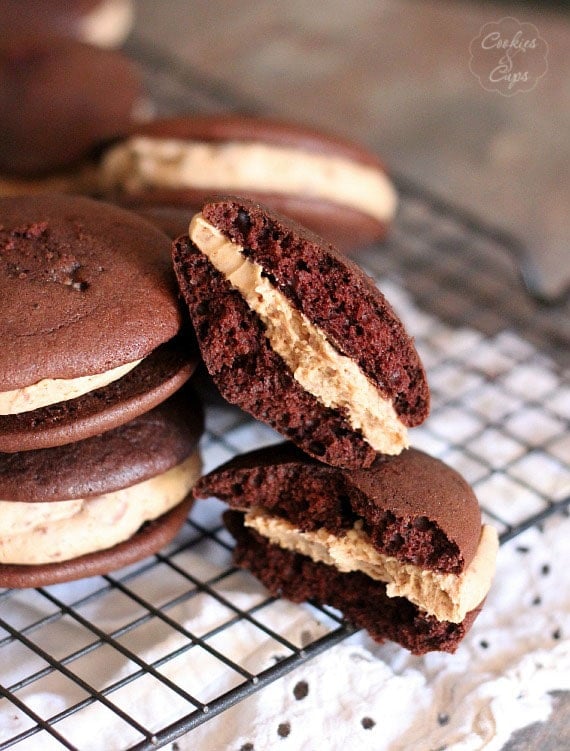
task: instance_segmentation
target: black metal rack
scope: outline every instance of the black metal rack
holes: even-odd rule
[[[266,615],[279,603],[247,574],[234,569],[231,560],[231,541],[220,522],[221,503],[210,501],[196,505],[181,535],[165,551],[127,569],[74,584],[31,590],[0,591],[0,749],[76,748],[83,716],[109,718],[125,736],[125,749],[153,749],[175,740],[355,632],[334,610],[302,605],[321,625],[319,633],[295,643],[284,636]],[[400,178],[401,209],[389,242],[362,252],[358,259],[385,289],[413,333],[429,372],[434,404],[430,420],[411,434],[412,442],[440,456],[464,473],[480,497],[486,518],[498,525],[502,543],[556,513],[568,512],[570,501],[565,492],[532,475],[533,462],[538,458],[569,476],[570,461],[561,448],[570,408],[570,378],[563,368],[568,349],[563,327],[570,321],[569,304],[553,309],[542,308],[522,290],[516,260],[502,237]],[[179,110],[261,109],[252,103],[235,102],[224,88],[201,79],[193,72],[132,40],[129,51],[145,65],[151,87],[164,112]],[[207,470],[239,452],[276,440],[275,434],[233,409],[213,402],[207,406],[207,430],[201,445]],[[234,654],[225,654],[226,637],[237,627],[275,645],[276,657],[254,670],[245,668]],[[124,698],[150,688],[172,707],[169,718],[144,702],[135,710]],[[212,666],[225,675],[217,692],[204,688],[191,670],[195,663]],[[530,437],[521,430],[520,415],[525,413],[536,427]],[[59,697],[53,707],[37,700],[51,691]],[[521,503],[504,504],[504,495],[514,490]],[[524,377],[534,379],[532,389],[525,386]],[[489,439],[496,450],[488,451]]]

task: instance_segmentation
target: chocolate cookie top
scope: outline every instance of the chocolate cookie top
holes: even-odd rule
[[[31,177],[69,166],[75,162],[86,157],[97,144],[120,135],[132,125],[135,107],[142,95],[141,77],[135,64],[117,51],[103,50],[69,38],[57,37],[44,39],[24,37],[6,37],[0,43],[0,124],[2,132],[0,143],[0,172],[15,176]]]
[[[0,500],[34,502],[67,500],[97,496],[131,486],[165,472],[185,459],[195,450],[203,428],[203,417],[201,404],[191,389],[186,387],[154,409],[107,433],[60,447],[0,455]]]
[[[409,427],[421,424],[429,413],[429,391],[424,370],[412,340],[388,302],[371,279],[357,265],[319,237],[292,221],[249,200],[229,197],[206,203],[202,210],[203,217],[233,242],[243,247],[246,256],[260,265],[272,284],[287,298],[291,305],[319,327],[338,351],[356,361],[364,373],[393,404],[400,420]]]
[[[0,391],[8,391],[33,384],[43,379],[70,379],[107,371],[117,366],[143,358],[177,333],[182,322],[170,259],[169,239],[143,219],[126,211],[85,198],[53,196],[8,198],[0,200],[0,340]]]
[[[237,509],[260,507],[286,519],[302,531],[324,528],[334,534],[341,534],[361,519],[372,543],[381,552],[403,561],[438,571],[460,573],[473,560],[481,534],[481,512],[473,491],[460,475],[441,461],[415,449],[409,449],[394,457],[379,457],[370,469],[349,471],[324,465],[308,457],[290,443],[266,448],[237,457],[202,478],[193,489],[196,498],[215,496]]]

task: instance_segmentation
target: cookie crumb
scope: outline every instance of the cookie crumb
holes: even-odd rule
[[[280,723],[277,730],[279,737],[284,738],[288,737],[290,733],[291,729],[290,723],[288,722],[283,722],[285,723]]]
[[[376,723],[375,722],[372,718],[368,717],[364,717],[361,721],[362,727],[365,729],[370,729],[374,727]]]
[[[438,724],[441,726],[446,726],[449,722],[450,718],[448,714],[443,712],[439,712],[437,718]]]
[[[295,686],[293,690],[293,694],[296,700],[299,701],[307,697],[309,691],[309,687],[307,682],[301,679]]]
[[[253,743],[250,742],[246,742],[240,749],[240,751],[254,751],[254,747]]]

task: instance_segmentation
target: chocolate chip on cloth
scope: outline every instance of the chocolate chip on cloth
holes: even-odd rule
[[[197,446],[203,427],[202,407],[191,390],[186,386],[158,407],[107,433],[58,447],[0,455],[0,587],[36,587],[103,573],[125,566],[154,553],[172,539],[186,519],[192,502],[190,491],[200,474],[201,464]]]
[[[173,245],[174,266],[182,295],[188,306],[206,367],[224,398],[263,421],[311,455],[327,463],[347,467],[370,467],[377,453],[397,454],[408,445],[407,428],[422,423],[429,411],[429,393],[422,364],[409,336],[383,295],[359,267],[321,239],[287,219],[245,199],[226,198],[207,203],[192,220],[188,236],[180,237]]]
[[[366,629],[375,641],[394,640],[417,655],[431,650],[454,651],[476,617],[490,588],[498,545],[496,530],[481,523],[481,511],[473,492],[460,475],[440,461],[412,448],[396,456],[380,456],[370,469],[346,471],[314,461],[288,442],[239,456],[201,479],[194,488],[195,498],[214,496],[230,504],[223,520],[237,542],[234,554],[236,564],[251,571],[273,593],[297,602],[309,599],[338,609],[356,626]]]
[[[0,366],[0,451],[13,452],[57,445],[79,440],[115,427],[156,406],[189,379],[197,361],[191,345],[179,343],[182,320],[170,258],[170,244],[168,238],[138,216],[112,206],[85,198],[56,196],[0,198]]]
[[[280,122],[233,114],[229,115],[195,116],[189,115],[157,120],[133,127],[128,135],[105,150],[101,165],[101,188],[107,198],[145,213],[173,237],[186,233],[189,213],[196,212],[210,195],[233,193],[259,201],[307,226],[344,250],[352,250],[384,237],[393,218],[396,207],[396,193],[380,160],[372,153],[353,143],[299,124]]]

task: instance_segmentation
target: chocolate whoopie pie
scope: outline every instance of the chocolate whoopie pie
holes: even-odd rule
[[[170,242],[166,236],[135,214],[87,198],[53,196],[0,199],[0,371],[0,451],[11,452],[49,447],[79,440],[115,427],[156,406],[181,386],[190,376],[196,363],[191,344],[181,341],[182,318],[170,258]]]
[[[346,140],[300,125],[237,115],[193,116],[189,115],[153,121],[133,128],[127,136],[105,150],[101,166],[101,182],[106,196],[145,213],[174,238],[186,232],[189,211],[197,211],[208,197],[215,193],[235,193],[259,201],[307,226],[344,250],[349,250],[383,238],[393,218],[397,201],[395,191],[380,160],[365,149]]]
[[[407,428],[420,424],[429,412],[429,394],[423,368],[411,339],[383,295],[361,269],[321,239],[287,219],[245,199],[227,198],[205,204],[201,213],[193,217],[188,236],[181,236],[173,245],[173,261],[181,292],[188,306],[206,367],[224,398],[268,424],[312,456],[327,463],[347,467],[370,467],[378,452],[397,455],[407,444]]]
[[[185,520],[191,505],[190,490],[200,475],[201,464],[197,447],[203,427],[202,407],[187,385],[156,408],[107,433],[60,447],[0,455],[0,587],[36,587],[108,572],[150,555],[171,540]]]
[[[52,38],[4,37],[0,40],[0,124],[2,135],[0,142],[0,196],[58,192],[96,193],[96,162],[92,153],[101,142],[119,136],[131,127],[143,93],[142,78],[135,64],[117,51],[99,49],[73,39],[58,37]]]
[[[481,512],[474,493],[460,475],[440,461],[412,448],[395,457],[379,456],[371,469],[347,471],[317,463],[288,443],[241,455],[201,479],[194,488],[194,498],[214,496],[231,505],[224,517],[227,526],[236,539],[235,564],[250,570],[273,593],[297,602],[309,599],[338,608],[349,620],[380,642],[390,638],[418,655],[431,650],[454,651],[476,617],[491,584],[498,543],[495,529],[481,523]]]

